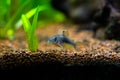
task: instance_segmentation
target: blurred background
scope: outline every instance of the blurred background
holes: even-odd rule
[[[0,12],[1,10],[0,15],[0,27],[4,27],[11,19],[13,19],[11,23],[11,24],[13,27],[16,23],[17,25],[17,23],[21,17],[21,14],[25,14],[29,12],[30,10],[35,8],[39,5],[41,6],[45,6],[46,8],[46,5],[48,9],[44,11],[41,11],[39,15],[39,20],[41,25],[43,25],[49,22],[54,22],[52,21],[57,22],[62,22],[66,19],[65,18],[63,14],[58,12],[54,9],[52,8],[51,3],[50,5],[51,0],[3,0],[5,1],[1,0],[0,1]],[[14,20],[13,18],[14,16]]]
[[[2,38],[6,36],[6,32],[7,33],[7,37],[10,39],[13,35],[17,29],[19,29],[22,25],[21,15],[24,14],[26,15],[28,19],[32,22],[33,21],[33,17],[35,13],[37,7],[39,4],[39,15],[38,19],[37,24],[41,28],[46,26],[46,24],[47,24],[64,23],[68,22],[71,23],[71,22],[74,23],[78,24],[81,28],[82,26],[94,31],[96,33],[99,28],[105,28],[111,23],[109,19],[110,19],[111,15],[116,18],[116,15],[118,18],[118,16],[120,17],[119,11],[119,7],[120,1],[118,0],[4,0],[0,0],[0,38]],[[114,34],[119,34],[119,31],[114,30],[110,28],[110,30],[108,29],[101,33],[107,33],[107,36],[113,34],[113,32],[118,32]],[[82,24],[86,24],[88,25],[84,25],[80,26]],[[109,5],[107,5],[107,4],[109,1]],[[117,29],[118,30],[119,26]],[[117,15],[116,13],[117,11]],[[106,7],[105,5],[106,4]],[[110,32],[112,33],[109,33]]]
[[[28,19],[32,22],[34,14],[35,14],[35,10],[39,4],[40,9],[39,11],[39,15],[38,19],[37,24],[39,27],[45,27],[46,24],[53,24],[53,22],[56,23],[61,23],[66,21],[66,18],[63,13],[60,12],[54,9],[51,5],[51,0],[0,0],[0,38],[9,37],[7,38],[12,39],[14,34],[16,33],[14,32],[22,26],[22,24],[21,15],[24,14],[28,17]]]

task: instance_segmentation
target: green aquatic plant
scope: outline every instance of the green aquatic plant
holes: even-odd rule
[[[0,37],[3,38],[6,36],[6,33],[8,33],[7,35],[9,37],[13,36],[9,34],[9,32],[6,32],[9,31],[9,29],[15,29],[11,26],[14,21],[18,15],[20,15],[21,12],[22,12],[23,9],[25,8],[26,5],[31,1],[24,1],[24,3],[20,7],[15,13],[8,21],[5,26],[2,29],[0,29]],[[11,3],[9,2],[9,3]],[[10,0],[9,0],[10,1]]]
[[[23,14],[22,13],[22,18],[23,26],[26,36],[29,50],[32,51],[36,51],[38,47],[38,39],[35,35],[35,33],[37,22],[39,11],[39,6],[38,6],[35,13],[32,24],[30,22],[27,16]],[[44,10],[44,9],[43,8],[43,10]]]
[[[29,11],[24,15],[29,19],[35,15],[37,8],[38,7],[34,8]],[[22,19],[19,19],[16,24],[15,27],[17,29],[19,29],[21,27],[22,23]],[[48,5],[42,5],[40,6],[39,7],[39,11],[38,9],[39,12],[43,11],[47,9]]]
[[[1,39],[7,38],[11,40],[14,40],[15,36],[14,38],[14,33],[15,35],[17,29],[18,31],[20,27],[21,27],[22,23],[21,15],[23,14],[31,21],[33,16],[34,16],[37,9],[36,7],[39,5],[39,7],[40,7],[38,11],[39,11],[41,16],[38,17],[38,25],[40,25],[40,27],[45,27],[46,24],[53,23],[53,22],[56,23],[54,22],[59,23],[64,22],[65,18],[65,16],[61,13],[57,11],[54,9],[53,8],[51,5],[51,0],[14,0],[16,1],[12,0],[0,0],[0,12],[1,10],[0,17],[0,39],[3,38]]]

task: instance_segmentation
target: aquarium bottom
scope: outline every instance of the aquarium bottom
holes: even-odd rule
[[[13,79],[17,80],[19,79],[23,80],[25,79],[29,80],[27,79],[38,80],[118,80],[120,79],[119,74],[120,76],[120,66],[116,65],[93,65],[95,66],[91,65],[87,66],[71,65],[55,64],[38,64],[40,65],[36,65],[27,67],[28,66],[24,67],[20,66],[16,68],[7,70],[2,70],[0,71],[1,79],[3,78],[4,79],[10,79],[15,80]]]

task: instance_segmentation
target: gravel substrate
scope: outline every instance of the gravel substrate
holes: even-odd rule
[[[120,41],[112,40],[100,40],[92,37],[92,33],[88,31],[82,31],[78,33],[74,32],[76,31],[75,29],[70,27],[71,28],[66,27],[71,31],[70,36],[70,38],[74,40],[79,42],[77,45],[77,50],[76,50],[72,48],[65,49],[61,49],[57,46],[51,45],[47,45],[46,41],[47,41],[49,37],[55,35],[58,28],[62,26],[64,25],[59,26],[61,25],[57,26],[57,28],[53,27],[50,28],[48,27],[39,31],[38,29],[37,33],[38,35],[40,31],[43,35],[40,34],[40,43],[37,51],[36,52],[32,52],[28,50],[27,51],[27,46],[23,32],[19,31],[18,30],[18,34],[16,34],[16,39],[12,41],[6,39],[2,40],[0,40],[0,72],[1,78],[13,79],[17,80],[18,78],[21,79],[31,79],[36,80],[34,79],[45,80],[51,80],[49,79],[56,80],[105,80],[119,80],[120,68]]]
[[[100,50],[94,51],[96,50],[86,51],[87,52],[82,54],[78,52],[73,52],[65,50],[62,51],[54,50],[43,51],[39,50],[36,52],[32,52],[25,50],[21,50],[13,51],[15,50],[11,50],[6,52],[0,57],[0,68],[3,69],[10,69],[15,68],[21,66],[30,66],[37,65],[45,63],[46,64],[61,64],[65,66],[75,66],[73,65],[82,66],[87,66],[92,65],[90,66],[101,65],[119,65],[120,63],[120,54],[118,53],[105,52],[101,50],[99,51]],[[93,51],[95,52],[92,52]]]

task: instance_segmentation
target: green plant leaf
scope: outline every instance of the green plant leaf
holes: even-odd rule
[[[14,35],[14,30],[13,29],[9,29],[7,33],[9,40],[13,40],[14,38],[13,33]]]
[[[28,44],[28,47],[30,51],[36,51],[38,47],[38,39],[35,35],[35,33],[37,22],[39,11],[39,6],[38,6],[35,13],[33,20],[32,25],[31,25],[29,20],[26,15],[23,14],[21,17],[23,24],[24,31],[25,31]]]
[[[25,14],[28,19],[29,19],[33,16],[35,15],[37,8],[38,7],[34,8],[29,11]],[[48,7],[48,5],[42,5],[40,6],[39,7],[39,12],[42,11],[46,10]],[[15,26],[16,29],[19,29],[22,24],[22,20],[20,18],[19,22],[18,20]]]
[[[1,37],[5,37],[6,32],[11,28],[11,25],[12,23],[15,19],[20,13],[24,8],[30,1],[31,0],[26,0],[17,11],[12,18],[8,21],[6,25],[2,30],[1,32],[0,30],[0,35]]]
[[[37,22],[39,10],[39,6],[38,6],[35,14],[34,17],[32,24],[32,26],[30,30],[30,34],[34,34],[34,33],[36,29]]]
[[[40,6],[35,8],[30,10],[30,11],[25,14],[27,17],[27,18],[31,18],[36,12],[37,8],[38,10],[38,12],[43,11],[47,9],[48,5],[42,5]]]
[[[37,37],[34,36],[36,28],[38,16],[39,10],[39,6],[38,6],[35,14],[33,20],[32,25],[29,32],[29,49],[32,51],[36,51],[38,47],[38,41]]]
[[[23,27],[26,34],[29,34],[29,31],[31,26],[30,22],[27,17],[23,14],[22,13],[22,17]]]
[[[28,43],[28,47],[30,51],[35,51],[39,48],[38,47],[39,42],[38,44],[38,39],[35,35],[34,37],[33,35],[32,40],[31,39],[29,36]]]

